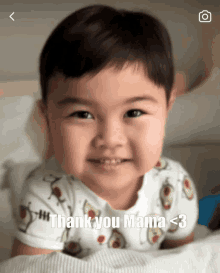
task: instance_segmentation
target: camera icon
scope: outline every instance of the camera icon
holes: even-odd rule
[[[200,12],[199,15],[199,22],[206,23],[208,23],[212,21],[212,16],[211,12],[207,11],[208,10],[204,10]]]

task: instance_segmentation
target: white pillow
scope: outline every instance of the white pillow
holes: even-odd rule
[[[25,160],[36,161],[40,159],[38,154],[35,151],[33,146],[31,142],[26,134],[26,126],[29,118],[32,114],[33,108],[36,101],[30,96],[21,96],[19,97],[0,97],[0,126],[1,130],[0,139],[0,151],[1,149],[0,158],[0,185],[1,187],[3,177],[6,171],[3,165],[6,160],[11,160],[15,163],[21,162]]]

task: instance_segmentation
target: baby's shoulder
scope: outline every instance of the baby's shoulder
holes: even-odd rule
[[[161,181],[165,181],[164,182],[163,184],[165,188],[168,184],[181,191],[186,191],[187,193],[188,194],[196,191],[195,183],[194,182],[190,174],[182,165],[182,164],[175,160],[162,156],[160,160],[161,164],[160,163],[161,168],[162,169],[158,170],[158,175]]]
[[[59,193],[60,194],[65,191],[69,191],[72,185],[72,178],[64,174],[60,174],[50,170],[45,169],[43,164],[37,167],[28,174],[25,180],[24,187],[24,191],[39,192],[47,191],[48,190]]]
[[[156,163],[155,169],[159,170],[160,171],[164,170],[165,171],[168,173],[177,173],[182,172],[180,171],[186,172],[186,171],[181,164],[177,161],[164,156],[161,156],[157,164]]]
[[[154,169],[156,170],[156,176],[162,181],[168,181],[172,182],[173,185],[176,185],[179,181],[180,183],[184,181],[186,180],[184,179],[192,180],[191,176],[190,175],[186,169],[182,166],[182,164],[175,160],[168,158],[164,156],[161,156],[160,159]]]

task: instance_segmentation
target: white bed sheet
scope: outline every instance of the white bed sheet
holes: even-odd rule
[[[0,272],[3,273],[43,273],[70,273],[74,272],[85,273],[143,273],[147,272],[150,273],[186,273],[215,273],[219,272],[220,266],[220,231],[214,233],[204,239],[175,249],[158,251],[142,252],[120,249],[104,249],[97,252],[82,259],[80,259],[61,253],[54,252],[48,255],[24,256],[18,256],[0,263]]]

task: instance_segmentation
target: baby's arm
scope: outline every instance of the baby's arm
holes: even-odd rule
[[[33,173],[25,184],[22,194],[20,209],[20,216],[17,220],[17,229],[11,255],[13,257],[20,255],[35,255],[48,254],[52,252],[62,252],[64,245],[67,232],[66,227],[58,228],[56,224],[52,224],[52,220],[51,215],[58,215],[69,216],[70,210],[69,208],[73,202],[71,198],[73,196],[67,180],[65,177],[53,175],[49,173],[45,175],[39,170]],[[67,192],[69,192],[69,197],[67,193]],[[59,198],[60,194],[62,198]]]
[[[216,207],[212,217],[209,223],[208,224],[208,228],[213,231],[218,230],[220,227],[220,221],[219,217],[220,213],[220,203],[218,203]]]
[[[21,255],[36,255],[49,254],[53,252],[62,252],[62,250],[53,250],[37,248],[32,247],[24,244],[17,239],[15,237],[14,243],[12,248],[11,257],[13,257]]]
[[[183,239],[179,240],[164,240],[160,247],[160,249],[169,249],[174,248],[185,245],[186,244],[190,243],[194,241],[194,233],[193,231],[190,235]]]

